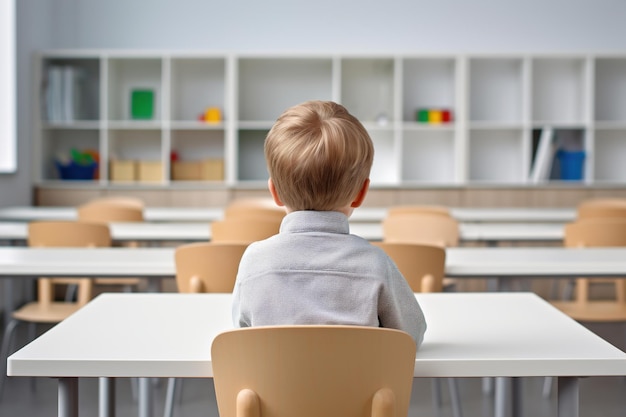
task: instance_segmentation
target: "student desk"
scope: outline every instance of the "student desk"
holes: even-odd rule
[[[494,245],[504,241],[511,242],[528,241],[548,243],[562,242],[564,236],[563,225],[558,223],[460,223],[459,228],[460,241],[469,242],[485,242],[490,245]],[[173,223],[169,222],[160,223],[146,222],[126,222],[122,223],[110,223],[111,234],[114,241],[122,242],[127,241],[136,241],[155,244],[174,241],[190,242],[211,240],[211,234],[210,223],[180,222]],[[0,222],[0,241],[23,242],[27,239],[28,228],[26,222]],[[351,233],[372,241],[382,240],[382,223],[351,222],[350,227]]]
[[[231,294],[102,294],[73,315],[8,358],[8,376],[35,376],[59,378],[59,416],[74,417],[78,411],[78,378],[85,377],[149,377],[212,378],[210,350],[212,341],[218,333],[231,328]],[[626,354],[586,329],[532,293],[440,293],[435,294],[415,294],[427,318],[428,328],[422,347],[418,350],[414,371],[414,377],[519,377],[558,376],[558,416],[578,416],[579,386],[577,377],[626,375]],[[142,386],[142,417],[150,414],[149,383]],[[113,407],[111,382],[101,400]],[[513,403],[518,414],[522,412],[518,397],[514,397]]]
[[[474,207],[456,208],[450,208],[452,216],[460,222],[520,222],[524,223],[537,222],[551,222],[564,223],[574,220],[576,216],[576,210],[572,208],[478,208]],[[217,207],[146,207],[144,211],[145,220],[153,222],[210,222],[223,217],[223,208]],[[74,207],[29,206],[17,207],[0,207],[0,221],[64,220],[71,220],[76,219],[77,213]],[[356,208],[351,217],[352,222],[380,222],[387,214],[387,208],[365,207]]]

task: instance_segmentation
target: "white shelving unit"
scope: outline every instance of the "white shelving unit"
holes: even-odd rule
[[[222,178],[196,182],[234,186],[242,184],[264,184],[267,176],[263,154],[264,138],[277,116],[287,107],[309,99],[334,100],[344,104],[368,128],[377,150],[371,177],[373,186],[521,185],[528,184],[538,140],[544,127],[554,128],[554,145],[568,151],[585,151],[584,176],[578,184],[626,184],[626,56],[562,55],[349,55],[262,55],[125,51],[46,51],[39,55],[35,81],[41,88],[35,115],[37,164],[36,177],[40,185],[70,182],[60,178],[53,160],[72,149],[97,151],[101,157],[96,179],[86,182],[103,187],[118,183],[112,172],[112,162],[132,160],[157,166],[157,174],[131,183],[170,186],[190,182],[173,179],[173,151],[181,161],[223,160]],[[70,91],[75,104],[70,114],[60,118],[54,115],[48,89],[59,68],[72,68],[76,78]],[[154,92],[153,117],[138,121],[131,116],[130,91],[143,88]],[[447,110],[452,118],[442,123],[423,123],[422,109]],[[221,110],[221,121],[209,123],[198,119],[210,106]],[[558,157],[555,166],[547,182],[559,182]]]

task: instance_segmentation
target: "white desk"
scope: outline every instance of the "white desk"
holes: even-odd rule
[[[550,222],[565,223],[575,219],[576,212],[574,208],[476,208],[472,207],[458,208],[451,209],[451,215],[460,222],[521,222],[525,223],[536,222],[543,223]],[[146,207],[144,213],[146,221],[157,222],[210,222],[223,217],[223,208],[217,207]],[[45,206],[25,207],[0,207],[0,221],[64,220],[74,220],[77,216],[75,207],[55,207]],[[355,210],[351,218],[352,222],[380,222],[387,214],[387,208],[361,207]]]
[[[9,357],[7,375],[12,376],[42,376],[59,378],[59,413],[65,417],[76,416],[78,402],[77,377],[187,377],[212,378],[210,347],[213,339],[220,332],[231,328],[231,294],[104,294],[36,340]],[[605,341],[555,309],[536,295],[528,293],[458,293],[454,294],[416,294],[430,325],[417,355],[414,373],[415,377],[517,377],[558,376],[559,416],[576,416],[578,412],[578,377],[626,375],[626,354]]]
[[[563,225],[559,223],[460,223],[459,228],[460,240],[468,242],[485,242],[489,244],[494,244],[505,241],[509,242],[528,241],[551,243],[562,241],[563,237]],[[147,222],[131,223],[111,223],[110,227],[113,240],[118,241],[137,241],[153,243],[159,243],[171,241],[193,242],[198,241],[207,241],[211,239],[210,223],[182,222],[165,222],[161,223]],[[0,241],[24,242],[27,238],[28,228],[26,222],[0,222]],[[382,223],[351,222],[350,227],[351,233],[373,241],[382,240]]]

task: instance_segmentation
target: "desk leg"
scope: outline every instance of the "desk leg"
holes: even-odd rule
[[[147,292],[161,292],[162,287],[161,284],[161,278],[148,278],[148,281]]]
[[[101,377],[99,380],[99,417],[115,417],[115,378]]]
[[[558,382],[557,413],[558,417],[563,417],[567,416],[572,417],[579,417],[579,377],[559,377]]]
[[[154,414],[153,408],[152,387],[152,383],[151,378],[139,378],[139,417],[152,417]]]
[[[523,417],[523,407],[522,409],[523,401],[523,395],[522,378],[518,377],[511,378],[512,388],[512,401],[511,405],[512,409],[512,417]]]
[[[72,377],[66,377],[58,379],[58,417],[78,417],[78,378]]]

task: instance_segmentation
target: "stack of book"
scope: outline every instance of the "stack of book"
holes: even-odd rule
[[[80,85],[82,78],[82,69],[68,65],[66,66],[52,65],[47,68],[44,89],[45,99],[43,102],[45,106],[44,113],[48,121],[53,122],[72,122],[80,118]]]

